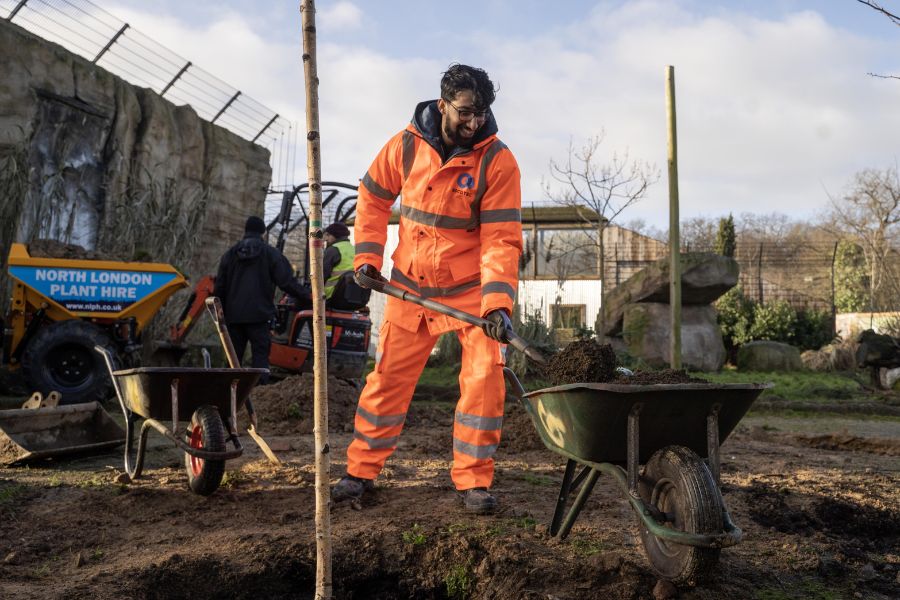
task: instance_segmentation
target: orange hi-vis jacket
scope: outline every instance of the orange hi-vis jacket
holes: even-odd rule
[[[359,190],[354,227],[356,269],[367,263],[381,270],[389,220],[395,199],[400,195],[399,245],[392,256],[391,283],[417,294],[482,317],[492,310],[502,308],[511,313],[517,290],[519,259],[522,249],[520,173],[514,156],[496,136],[497,128],[492,114],[484,124],[471,148],[456,147],[446,159],[441,155],[440,117],[435,100],[419,104],[413,123],[390,139],[377,156],[363,179]],[[424,317],[431,335],[465,327],[461,321],[388,297],[384,320],[414,333]]]

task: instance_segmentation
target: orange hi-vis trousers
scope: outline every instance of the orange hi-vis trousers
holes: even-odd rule
[[[405,330],[390,322],[385,322],[380,330],[375,369],[370,373],[360,397],[355,422],[354,438],[348,449],[348,475],[372,480],[380,473],[387,459],[395,450],[418,379],[439,336],[430,334],[424,319],[415,333]],[[493,456],[500,442],[505,393],[500,344],[486,336],[480,328],[467,326],[456,331],[462,346],[462,365],[459,377],[460,397],[456,408],[453,433],[453,465],[450,476],[458,490],[490,486],[493,480],[494,466]]]

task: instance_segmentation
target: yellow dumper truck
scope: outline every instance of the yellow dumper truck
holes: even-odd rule
[[[61,394],[61,404],[81,403],[105,399],[110,392],[109,376],[102,357],[93,348],[99,345],[109,350],[123,366],[132,365],[140,350],[142,331],[171,295],[188,284],[182,274],[169,264],[35,257],[30,255],[25,244],[12,244],[7,267],[13,282],[10,308],[5,322],[2,357],[12,371],[20,369],[30,391],[38,391],[45,395],[55,390]]]

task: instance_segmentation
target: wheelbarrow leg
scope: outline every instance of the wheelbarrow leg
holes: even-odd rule
[[[569,490],[561,491],[550,532],[553,536],[563,539],[567,537],[600,475],[600,471],[587,466],[577,479],[583,479],[584,474],[590,471],[576,498],[561,525],[559,521],[565,508],[565,503]],[[567,465],[566,474],[571,479],[570,471],[574,471],[575,461],[570,459]],[[572,482],[566,482],[564,476],[564,485]]]

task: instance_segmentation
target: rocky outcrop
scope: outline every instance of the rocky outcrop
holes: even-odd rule
[[[641,358],[652,367],[661,368],[670,365],[670,345],[671,329],[669,304],[657,303],[635,303],[627,306],[623,319],[622,338],[630,355]],[[683,306],[682,311],[681,344],[682,354],[682,364],[685,369],[700,371],[717,371],[724,365],[726,354],[723,341],[717,325],[717,314],[714,308],[708,305]]]
[[[0,104],[0,182],[9,182],[16,176],[25,180],[6,184],[3,201],[0,251],[5,258],[10,242],[47,238],[80,245],[89,250],[115,248],[145,252],[145,258],[161,261],[180,260],[178,266],[192,276],[212,271],[222,251],[241,236],[244,219],[250,214],[262,215],[266,188],[270,178],[269,151],[199,117],[190,106],[176,106],[149,89],[138,88],[87,61],[8,22],[0,20],[0,53],[3,57]]]
[[[737,358],[737,366],[739,371],[790,371],[801,370],[803,367],[799,350],[795,347],[779,342],[759,340],[743,344],[738,351]]]
[[[682,264],[681,293],[683,306],[710,304],[738,283],[739,264],[732,258],[710,253],[686,253],[681,255]],[[604,335],[618,335],[622,330],[622,322],[625,311],[634,303],[669,303],[669,258],[664,258],[642,270],[612,290],[604,299]]]

